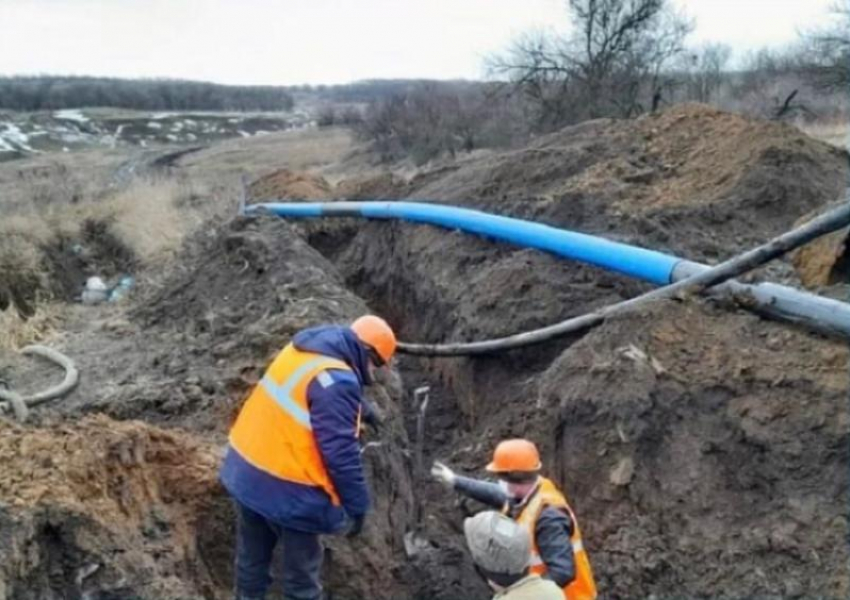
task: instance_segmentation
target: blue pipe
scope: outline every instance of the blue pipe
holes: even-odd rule
[[[307,218],[338,216],[351,216],[372,219],[397,219],[461,230],[482,236],[544,251],[563,257],[588,263],[659,285],[667,285],[673,281],[673,270],[681,260],[674,256],[597,237],[561,229],[538,223],[468,209],[429,203],[397,201],[367,201],[361,202],[305,203],[265,203],[248,206],[244,211],[248,214],[266,211],[282,217]]]

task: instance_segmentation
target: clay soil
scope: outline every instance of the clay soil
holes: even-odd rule
[[[850,420],[846,345],[788,324],[771,322],[716,300],[665,301],[608,321],[587,333],[536,347],[476,359],[401,359],[369,394],[387,419],[382,431],[369,431],[364,455],[376,508],[361,540],[327,539],[325,587],[333,599],[489,599],[463,547],[462,516],[481,508],[457,499],[417,470],[415,387],[431,385],[422,462],[440,459],[466,473],[478,474],[498,439],[521,435],[538,441],[546,472],[563,486],[578,515],[603,597],[847,597],[850,593],[847,508],[850,498]],[[265,217],[209,223],[189,242],[170,270],[126,306],[81,308],[54,345],[74,357],[85,377],[70,398],[35,412],[33,423],[0,426],[0,598],[227,598],[232,577],[232,508],[215,478],[229,421],[270,357],[300,328],[320,322],[344,322],[369,309],[386,315],[405,340],[430,342],[494,337],[546,325],[647,290],[645,284],[531,251],[424,226],[349,220],[292,224]],[[332,185],[317,176],[279,170],[252,186],[253,198],[427,198],[546,222],[711,262],[765,240],[843,195],[848,156],[781,124],[753,121],[698,106],[687,106],[628,122],[596,121],[540,138],[527,148],[457,161],[406,179],[389,174]],[[56,374],[12,356],[4,356],[8,379],[21,389],[36,389]],[[792,263],[784,260],[756,275],[799,285]],[[825,280],[833,294],[848,296],[840,259]]]

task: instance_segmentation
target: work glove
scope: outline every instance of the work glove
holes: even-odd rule
[[[374,405],[366,399],[364,398],[362,402],[362,416],[363,422],[372,427],[376,433],[380,432],[384,424],[384,420],[382,416]]]
[[[352,518],[352,522],[350,527],[346,534],[346,538],[353,538],[358,536],[361,532],[363,528],[365,520],[365,515]]]
[[[440,482],[449,489],[453,489],[456,478],[455,473],[448,467],[440,462],[435,461],[431,469],[431,474],[433,478]]]

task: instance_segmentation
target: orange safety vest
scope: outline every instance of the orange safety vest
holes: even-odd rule
[[[540,575],[546,573],[547,567],[541,558],[536,540],[536,525],[540,514],[544,507],[549,506],[566,510],[572,521],[572,534],[570,538],[574,554],[575,568],[575,578],[563,588],[564,596],[569,600],[594,600],[597,596],[597,590],[588,556],[584,547],[578,522],[564,495],[560,492],[551,480],[542,477],[538,488],[532,495],[516,518],[517,522],[527,528],[532,542],[532,553],[529,564],[531,572]]]
[[[328,473],[312,431],[307,393],[308,386],[315,377],[331,377],[323,372],[329,369],[352,370],[347,364],[340,360],[314,353],[301,351],[289,343],[276,357],[243,406],[229,435],[230,444],[244,459],[255,467],[278,478],[300,484],[321,488],[329,495],[334,506],[341,506],[340,498]],[[359,436],[361,412],[359,408],[354,434]]]

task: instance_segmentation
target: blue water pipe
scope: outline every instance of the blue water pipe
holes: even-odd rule
[[[479,211],[434,203],[397,201],[370,201],[342,202],[327,203],[297,202],[273,202],[250,205],[240,209],[246,214],[268,213],[289,218],[356,217],[371,219],[395,219],[461,230],[482,236],[544,251],[563,257],[588,263],[662,286],[679,281],[708,270],[709,266],[655,251],[519,219],[495,215]],[[749,284],[731,280],[712,288],[712,292],[739,300],[743,306],[786,321],[802,322],[811,328],[828,333],[850,337],[850,304],[789,287],[770,283]]]
[[[587,263],[659,285],[666,285],[671,282],[674,269],[681,259],[656,251],[628,245],[585,234],[565,230],[539,223],[490,214],[480,211],[432,203],[397,201],[365,201],[359,202],[309,203],[265,203],[248,206],[245,210],[247,214],[265,211],[282,217],[303,218],[354,216],[370,219],[394,219],[427,224],[469,232],[485,237],[541,250],[563,257]]]

